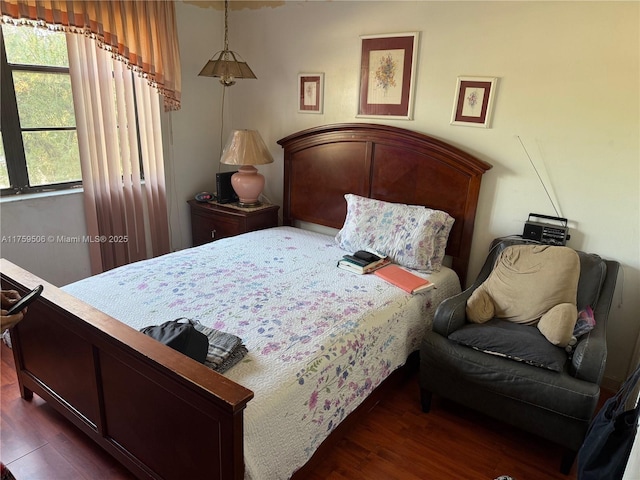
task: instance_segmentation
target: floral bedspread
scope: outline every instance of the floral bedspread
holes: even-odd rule
[[[240,336],[250,353],[224,375],[255,392],[245,411],[245,453],[246,479],[286,479],[308,460],[327,435],[418,347],[424,331],[430,327],[433,311],[441,300],[460,291],[457,276],[448,268],[429,276],[438,288],[412,296],[373,275],[358,275],[336,268],[337,261],[345,254],[331,236],[289,227],[279,227],[238,236],[118,268],[64,287],[67,292],[137,329],[181,317],[195,318],[205,325]]]

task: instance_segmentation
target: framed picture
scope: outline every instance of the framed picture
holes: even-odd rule
[[[497,77],[461,77],[457,79],[454,104],[451,122],[452,125],[462,125],[489,128],[491,117],[493,101],[497,84]]]
[[[361,66],[358,117],[412,119],[413,114],[414,88],[415,81],[419,32],[411,32],[387,35],[367,35],[361,36]]]
[[[298,75],[298,113],[314,113],[319,114],[323,112],[323,93],[324,73],[304,73]]]

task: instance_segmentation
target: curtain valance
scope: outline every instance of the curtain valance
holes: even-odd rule
[[[68,32],[85,34],[96,39],[100,47],[110,51],[117,59],[126,63],[135,71],[142,75],[165,97],[165,108],[176,110],[180,108],[181,75],[174,1],[150,1],[113,0],[109,1],[21,0],[0,0],[0,10],[2,21],[17,24],[25,23]]]

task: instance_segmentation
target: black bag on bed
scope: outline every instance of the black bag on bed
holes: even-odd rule
[[[203,364],[207,355],[209,344],[207,336],[196,329],[190,319],[181,318],[176,320],[168,321],[160,325],[144,327],[141,332],[182,353]]]

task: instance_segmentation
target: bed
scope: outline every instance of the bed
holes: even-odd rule
[[[336,432],[416,349],[432,313],[442,299],[456,292],[465,282],[481,177],[491,166],[448,144],[422,134],[389,126],[365,124],[338,124],[301,131],[277,142],[284,148],[283,226],[222,240],[113,270],[59,289],[2,259],[2,286],[24,292],[38,284],[45,284],[43,298],[30,307],[29,318],[10,333],[22,397],[29,400],[34,392],[46,400],[140,478],[218,478],[223,479],[302,478],[318,450],[335,440]],[[340,229],[347,215],[346,194],[388,202],[424,206],[445,211],[455,219],[445,247],[452,264],[430,275],[438,289],[411,296],[371,275],[358,276],[334,267],[343,253],[331,235],[296,228],[305,223]],[[241,336],[250,353],[223,376],[138,332],[137,328],[180,317],[194,318],[213,327]]]

